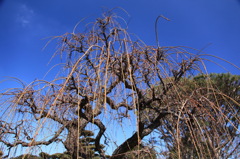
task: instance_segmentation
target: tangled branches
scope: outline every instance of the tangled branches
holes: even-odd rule
[[[25,147],[32,147],[40,145],[48,145],[55,142],[61,142],[69,155],[73,158],[81,157],[86,158],[89,154],[80,141],[89,125],[93,126],[97,134],[93,141],[97,155],[106,158],[105,150],[102,145],[103,140],[110,140],[106,135],[109,128],[107,119],[102,119],[105,115],[110,116],[110,121],[116,119],[111,112],[125,111],[118,115],[126,119],[130,118],[136,120],[136,129],[131,136],[115,148],[111,158],[122,158],[127,153],[143,143],[143,138],[157,130],[159,134],[168,147],[169,153],[174,151],[181,158],[183,134],[193,141],[196,156],[201,157],[200,153],[202,146],[213,147],[218,150],[222,149],[210,143],[202,141],[213,141],[207,131],[207,124],[214,124],[209,120],[217,120],[228,125],[236,113],[236,109],[231,109],[232,117],[226,115],[221,108],[224,104],[217,103],[215,98],[209,97],[205,90],[210,90],[210,86],[206,85],[187,89],[184,81],[198,73],[202,73],[200,63],[202,63],[201,56],[190,53],[188,48],[178,47],[161,47],[147,46],[139,40],[134,40],[116,20],[115,14],[105,15],[101,18],[97,19],[85,33],[67,33],[60,37],[61,45],[59,51],[65,63],[63,75],[51,82],[43,81],[35,81],[31,84],[19,89],[8,90],[2,94],[6,100],[5,106],[6,110],[2,115],[13,115],[14,118],[0,119],[1,124],[0,141],[10,150],[18,145]],[[214,131],[215,135],[220,135],[229,130],[224,129],[220,131]],[[206,153],[212,157],[216,157],[217,151]],[[239,120],[235,124],[234,130],[238,128]],[[44,138],[45,133],[50,134],[50,137]],[[167,139],[169,134],[171,136],[170,140]],[[216,130],[215,124],[212,129]],[[104,141],[105,146],[109,145]],[[193,81],[192,86],[196,86]]]

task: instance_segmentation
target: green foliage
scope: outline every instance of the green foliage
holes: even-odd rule
[[[42,159],[42,158],[34,155],[28,154],[24,154],[13,158],[11,159]]]
[[[40,157],[34,155],[28,154],[21,155],[17,157],[11,159],[72,159],[70,155],[63,153],[56,153],[51,155],[43,152],[42,151],[39,155]]]
[[[48,159],[71,159],[71,156],[63,153],[57,153],[50,155]]]
[[[135,158],[140,159],[157,159],[157,154],[156,156],[157,152],[154,150],[155,149],[149,146],[144,146],[143,144],[139,144],[141,145],[135,147],[135,148],[130,151],[126,153],[125,158],[130,159],[137,159]]]
[[[82,137],[79,140],[80,147],[85,153],[87,158],[100,158],[99,154],[96,152],[96,148],[94,143],[95,141],[96,140],[92,137],[94,137],[94,133],[91,131],[87,130],[83,130],[81,133]],[[102,145],[100,145],[101,149],[102,149],[105,147]]]
[[[50,155],[46,153],[42,152],[38,155],[43,159],[72,159],[71,156],[65,153],[57,153]]]
[[[50,155],[44,152],[40,152],[42,153],[39,153],[39,156],[45,159],[49,158]]]
[[[193,78],[183,78],[176,89],[177,91],[176,95],[170,94],[176,98],[180,97],[184,101],[188,101],[182,110],[187,120],[182,121],[178,119],[179,120],[179,124],[178,128],[181,133],[176,136],[172,134],[177,134],[176,129],[174,130],[171,128],[178,126],[174,123],[178,121],[172,118],[165,121],[166,126],[160,127],[160,132],[165,133],[162,137],[169,146],[169,151],[167,155],[169,159],[181,157],[184,158],[227,158],[234,154],[231,152],[238,148],[237,140],[239,140],[237,127],[239,129],[239,120],[236,118],[240,111],[239,107],[240,97],[240,75],[232,75],[227,73],[225,74],[198,75]]]

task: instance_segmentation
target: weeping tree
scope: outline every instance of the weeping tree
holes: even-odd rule
[[[28,85],[22,83],[22,87],[9,89],[1,93],[2,104],[0,122],[0,140],[5,157],[10,157],[13,149],[19,146],[26,147],[30,151],[35,149],[42,145],[49,145],[55,143],[61,143],[72,158],[87,158],[89,152],[82,143],[85,130],[92,128],[95,134],[91,141],[95,152],[103,158],[107,158],[105,150],[101,145],[107,146],[112,143],[116,146],[110,158],[123,158],[134,151],[134,157],[142,156],[145,151],[141,151],[144,138],[156,132],[160,132],[165,140],[158,140],[155,144],[162,142],[169,148],[169,153],[173,150],[180,159],[183,151],[182,141],[185,133],[193,143],[199,158],[202,150],[211,155],[209,141],[213,141],[214,135],[207,131],[208,126],[215,130],[218,125],[228,121],[227,127],[231,127],[235,132],[238,128],[235,123],[239,123],[236,112],[229,115],[228,111],[222,111],[223,106],[215,104],[214,88],[211,84],[202,86],[192,91],[187,89],[188,85],[183,84],[185,79],[191,79],[196,73],[204,73],[202,55],[194,49],[179,47],[172,47],[148,46],[139,39],[128,33],[123,21],[115,14],[107,12],[100,18],[86,26],[86,30],[81,33],[69,33],[56,37],[60,44],[56,57],[60,56],[64,64],[61,73],[52,81],[37,80]],[[116,139],[109,137],[112,130],[108,123],[112,122],[120,127],[130,121],[134,122],[132,134],[119,144]],[[234,103],[238,109],[240,102],[230,98],[223,91],[221,95],[223,101],[234,107],[229,103]],[[228,134],[230,130],[226,128],[220,131],[214,131],[215,135]],[[171,146],[164,135],[165,131],[172,135]],[[197,118],[204,118],[203,123]],[[197,148],[202,146],[208,147],[203,149]],[[161,151],[155,151],[161,155]]]

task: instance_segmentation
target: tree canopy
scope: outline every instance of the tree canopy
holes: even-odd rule
[[[100,18],[86,26],[86,30],[81,33],[67,33],[57,38],[60,44],[56,57],[60,56],[63,62],[62,69],[58,76],[52,81],[37,80],[28,85],[22,84],[22,88],[11,88],[1,93],[2,109],[0,120],[0,140],[5,157],[10,157],[13,149],[20,145],[31,150],[41,145],[50,145],[54,143],[61,143],[66,150],[65,154],[71,156],[72,159],[79,158],[91,158],[95,155],[103,158],[123,158],[130,155],[136,157],[146,156],[152,158],[159,156],[166,156],[170,158],[190,158],[187,154],[197,158],[213,158],[234,156],[239,148],[238,138],[239,132],[239,76],[228,74],[204,74],[202,54],[197,50],[186,47],[171,47],[149,46],[139,39],[128,33],[123,21],[115,14],[107,12]],[[120,144],[117,143],[118,139],[110,138],[112,129],[109,123],[113,123],[118,126],[117,133],[123,133],[120,129],[128,129],[125,125],[130,122],[136,124],[131,127],[135,130]],[[106,154],[106,149],[111,143],[115,146],[111,157]],[[153,139],[147,139],[153,134]]]
[[[166,102],[173,101],[179,103],[175,103],[174,108],[168,107],[170,109],[182,108],[181,113],[185,114],[180,118],[169,117],[163,120],[161,125],[158,129],[160,135],[159,137],[164,140],[168,148],[166,156],[169,158],[188,158],[227,158],[235,156],[236,158],[239,147],[239,119],[237,119],[239,115],[240,87],[240,75],[232,75],[228,73],[224,74],[210,74],[208,75],[204,74],[198,75],[192,78],[184,78],[179,82],[175,93],[171,92],[167,97]],[[181,101],[184,101],[184,107],[181,107]],[[180,149],[181,153],[178,153]],[[161,88],[158,89],[160,92]]]

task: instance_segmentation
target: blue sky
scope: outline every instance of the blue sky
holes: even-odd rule
[[[48,47],[43,50],[43,48],[51,36],[63,35],[66,32],[72,32],[73,28],[77,22],[83,18],[88,17],[86,22],[94,20],[101,15],[102,11],[116,7],[121,7],[127,11],[129,15],[119,10],[117,10],[128,23],[129,27],[129,32],[136,34],[148,45],[155,45],[154,23],[158,15],[163,15],[172,20],[169,22],[160,20],[158,27],[160,44],[163,46],[171,46],[182,45],[200,49],[211,43],[204,51],[209,54],[212,54],[223,58],[239,66],[240,50],[240,0],[172,0],[140,0],[136,1],[118,0],[90,0],[86,1],[76,0],[49,0],[34,1],[32,0],[0,0],[0,61],[0,81],[6,76],[17,77],[28,83],[37,78],[42,79],[46,73],[55,63],[53,62],[48,65],[49,60],[56,49],[56,43],[52,42]],[[209,72],[223,72],[217,67],[211,65]],[[227,68],[236,75],[240,71],[228,65]],[[84,27],[84,21],[79,27]]]
[[[49,64],[50,59],[56,50],[57,46],[55,41],[52,42],[43,50],[50,37],[61,35],[67,32],[71,32],[78,21],[86,17],[86,21],[80,24],[78,28],[83,28],[86,23],[94,20],[101,15],[104,10],[110,9],[116,7],[121,7],[129,13],[127,14],[120,10],[115,10],[128,22],[129,32],[136,34],[140,38],[148,45],[156,45],[154,26],[155,21],[158,15],[163,15],[172,20],[168,22],[160,20],[158,26],[160,46],[187,46],[199,49],[209,45],[204,51],[208,54],[212,54],[220,57],[240,66],[240,0],[158,0],[84,0],[43,0],[39,1],[35,0],[0,0],[0,82],[7,76],[16,77],[28,83],[36,79],[42,79],[50,68],[57,62],[53,61]],[[240,71],[225,63],[221,63],[230,71],[235,74],[240,74]],[[224,72],[218,67],[213,65],[209,65],[209,72]],[[0,88],[12,87],[14,85],[4,83],[0,83]],[[47,76],[48,80],[54,78]]]

